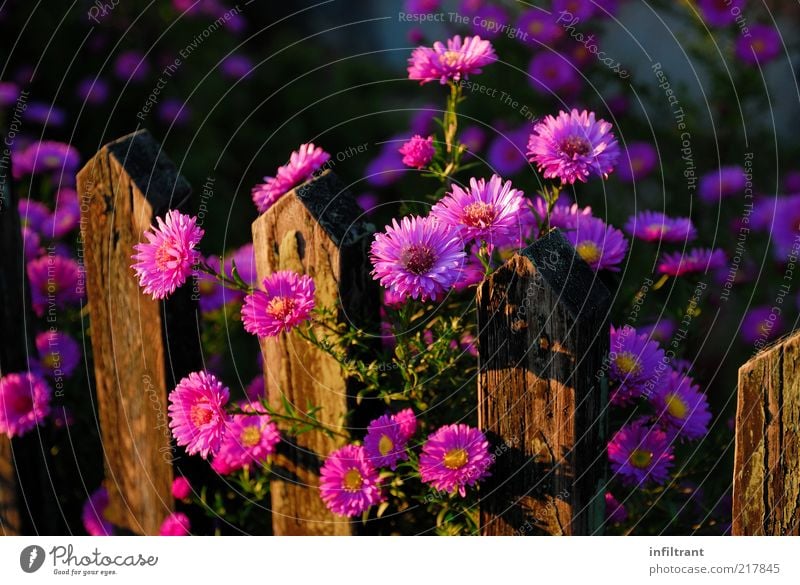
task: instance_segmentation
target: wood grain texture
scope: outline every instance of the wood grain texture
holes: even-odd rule
[[[46,427],[39,427],[23,436],[9,440],[5,434],[0,434],[0,535],[55,534],[63,532],[63,517],[59,512],[56,491],[48,475],[50,434]],[[12,188],[10,172],[10,152],[6,162],[8,174],[0,178],[0,300],[0,375],[28,370],[29,359],[36,355],[30,298],[16,194]]]
[[[111,522],[137,533],[156,534],[164,517],[174,509],[171,491],[174,451],[167,422],[167,392],[183,375],[196,368],[200,356],[195,319],[196,311],[190,300],[190,285],[184,286],[166,302],[160,303],[142,294],[131,268],[133,248],[156,217],[186,205],[190,194],[189,186],[149,133],[141,131],[104,146],[78,174],[78,189],[83,203],[82,230],[97,397],[110,503],[107,514]]]
[[[286,269],[310,275],[315,281],[317,306],[337,309],[339,321],[349,321],[358,324],[373,319],[377,311],[377,290],[369,275],[367,226],[357,218],[362,214],[354,199],[332,172],[328,171],[311,182],[300,186],[283,197],[253,223],[253,236],[259,280],[276,271]],[[352,384],[343,377],[339,364],[327,354],[313,347],[293,332],[260,340],[264,361],[266,393],[272,406],[281,411],[284,398],[304,412],[311,405],[320,406],[319,420],[332,428],[342,430],[348,410],[354,407]],[[327,511],[319,496],[319,469],[326,455],[344,444],[342,439],[330,438],[316,431],[300,435],[295,444],[284,443],[276,461],[275,472],[280,477],[271,484],[273,529],[275,535],[346,535],[354,533],[352,523]]]
[[[481,533],[485,535],[582,535],[599,533],[604,519],[604,485],[607,386],[600,372],[609,345],[606,319],[610,305],[610,293],[556,229],[502,265],[480,285],[477,292],[479,343],[479,424],[492,442],[496,458],[491,478],[481,485]]]
[[[800,414],[800,332],[755,356],[739,370],[733,489],[733,535],[800,535]]]

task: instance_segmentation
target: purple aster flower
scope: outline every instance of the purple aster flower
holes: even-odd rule
[[[25,120],[33,123],[55,127],[61,127],[66,121],[66,113],[61,109],[52,104],[40,102],[30,102],[25,110],[24,115]]]
[[[645,391],[650,392],[655,384],[660,381],[663,368],[664,352],[655,341],[651,341],[648,335],[638,333],[630,324],[619,328],[610,327],[609,378],[618,386],[613,392],[611,398],[612,403],[620,405],[628,403],[642,395]]]
[[[438,491],[453,493],[457,491],[463,498],[466,494],[466,486],[472,486],[490,475],[489,469],[494,462],[489,450],[489,444],[484,434],[479,430],[463,424],[452,424],[441,427],[427,438],[420,455],[419,464],[420,479]]]
[[[612,471],[623,483],[631,485],[639,485],[649,483],[664,484],[668,479],[671,466],[674,458],[669,438],[666,432],[656,427],[649,427],[640,419],[629,424],[617,431],[609,443],[607,448]]]
[[[607,224],[602,220],[598,218],[582,216],[575,216],[581,218],[572,229],[566,230],[564,235],[573,246],[580,257],[594,270],[602,270],[619,271],[619,264],[623,261],[628,248],[628,242],[621,231]]]
[[[370,161],[367,165],[365,171],[365,179],[372,187],[385,187],[397,181],[405,170],[405,167],[402,162],[402,158],[397,149],[393,147],[382,149],[379,155]],[[388,141],[387,145],[392,143],[394,141]]]
[[[105,518],[105,512],[109,504],[109,498],[108,493],[105,487],[101,487],[94,491],[84,504],[81,517],[83,526],[89,536],[114,536],[114,531],[113,525]]]
[[[43,251],[41,247],[41,239],[37,232],[33,231],[29,227],[23,226],[21,230],[24,258],[26,262],[34,259],[41,255]]]
[[[540,43],[543,45],[551,45],[561,37],[564,32],[562,27],[556,23],[556,20],[552,14],[540,9],[533,8],[522,12],[519,17],[516,24],[519,30],[526,34],[525,40],[531,44],[536,46]]]
[[[627,148],[622,152],[620,164],[617,167],[617,173],[620,180],[627,182],[633,182],[642,180],[648,176],[656,167],[658,163],[658,154],[655,148],[650,144],[646,142],[635,142],[629,144]]]
[[[441,0],[406,0],[405,5],[405,10],[410,13],[415,14],[429,14],[438,11],[441,7]]]
[[[745,0],[697,0],[697,6],[704,21],[709,25],[715,27],[725,27],[735,22],[745,4]]]
[[[320,493],[323,501],[330,511],[338,515],[350,517],[358,516],[367,511],[372,506],[381,502],[384,498],[381,492],[379,475],[375,468],[370,464],[363,447],[354,445],[347,445],[330,454],[327,458],[321,470],[320,476]]]
[[[282,196],[291,189],[308,180],[330,159],[330,155],[321,148],[316,146],[312,143],[304,143],[297,150],[291,153],[289,161],[286,165],[279,167],[274,177],[264,177],[264,183],[255,186],[252,190],[252,198],[260,213],[264,213],[268,209]]]
[[[224,408],[229,398],[229,390],[212,374],[205,372],[193,372],[181,380],[169,396],[168,412],[170,421],[169,426],[179,446],[184,446],[188,454],[198,454],[205,459],[210,454],[216,454],[221,447],[228,421]]]
[[[615,498],[611,492],[605,492],[606,515],[607,521],[613,524],[619,524],[628,520],[628,513],[622,504]]]
[[[577,18],[581,20],[586,20],[594,15],[595,7],[592,0],[553,0],[552,5],[552,10],[553,14],[557,14],[568,13],[573,18]]]
[[[487,0],[461,0],[458,7],[459,12],[466,15],[472,16],[476,14],[485,4]]]
[[[28,159],[30,167],[29,172],[33,174],[42,172],[57,171],[67,174],[72,173],[76,170],[80,162],[80,156],[77,150],[71,145],[55,141],[40,141],[33,143],[26,148],[22,156]]]
[[[434,43],[433,47],[419,47],[414,50],[408,61],[408,69],[409,79],[419,80],[421,84],[439,80],[441,84],[445,84],[449,81],[458,81],[471,75],[481,73],[483,67],[496,61],[497,57],[490,42],[477,36],[462,38],[458,34],[447,41],[446,45],[438,41]]]
[[[247,78],[253,72],[255,68],[254,64],[248,56],[241,54],[231,54],[222,61],[220,65],[220,71],[224,77],[235,80]]]
[[[62,187],[58,192],[56,196],[56,205],[51,217],[46,223],[45,231],[47,236],[54,239],[59,239],[69,234],[79,226],[80,222],[80,204],[77,191],[70,187]]]
[[[392,415],[383,415],[369,424],[364,441],[364,451],[371,465],[376,468],[387,467],[393,470],[397,467],[397,462],[409,459],[406,450],[407,439],[399,422]]]
[[[410,130],[412,134],[421,134],[419,135],[430,134],[435,128],[435,117],[441,113],[441,109],[432,104],[427,104],[415,110],[410,122]]]
[[[27,263],[27,274],[31,289],[32,303],[34,312],[41,317],[50,302],[60,308],[77,305],[83,297],[83,281],[82,270],[79,264],[71,258],[57,255],[40,257]]]
[[[516,174],[528,165],[525,153],[526,146],[528,138],[528,132],[527,128],[521,128],[516,130],[512,130],[499,135],[492,141],[487,154],[488,161],[491,168],[494,172],[502,176],[508,176]]]
[[[114,71],[116,76],[123,81],[141,82],[146,79],[149,73],[150,67],[144,56],[140,53],[136,51],[127,51],[120,54],[117,58],[114,65]]]
[[[664,382],[650,399],[656,412],[658,424],[673,435],[678,435],[689,440],[695,440],[704,437],[708,432],[708,427],[711,420],[711,415],[706,397],[700,390],[699,386],[694,384],[692,378],[683,373],[673,371],[664,378]]]
[[[783,185],[785,192],[789,192],[792,193],[796,192],[800,192],[800,171],[794,170],[785,173],[783,177]]]
[[[592,212],[591,207],[585,207],[581,208],[577,203],[573,203],[569,196],[565,193],[561,191],[555,205],[549,211],[549,225],[554,228],[558,228],[565,232],[576,229],[579,221],[583,221],[592,217]],[[537,195],[533,202],[532,206],[533,214],[538,221],[542,221],[548,217],[548,204],[542,196]]]
[[[529,161],[537,163],[545,178],[559,178],[564,183],[572,184],[577,180],[585,182],[590,175],[595,174],[605,178],[613,169],[619,156],[619,148],[609,123],[602,120],[596,120],[593,112],[573,110],[569,113],[561,111],[557,118],[548,115],[544,121],[536,124],[528,144]]]
[[[465,259],[462,240],[454,229],[432,218],[404,217],[399,224],[395,218],[384,232],[376,235],[371,247],[371,258],[374,269],[372,275],[383,286],[401,295],[425,301],[437,299],[452,287],[458,276],[458,271]]]
[[[192,114],[191,109],[181,100],[174,98],[168,98],[159,103],[157,112],[159,120],[166,125],[184,126],[190,121]]]
[[[749,309],[743,319],[740,331],[740,336],[745,343],[752,344],[759,342],[763,344],[777,337],[782,332],[783,326],[783,321],[779,314],[773,311],[771,307],[767,306],[760,306]]]
[[[226,269],[231,276],[233,272],[233,265],[235,264],[237,272],[242,280],[251,287],[255,286],[258,280],[256,266],[255,256],[253,244],[249,243],[244,245],[231,254],[229,258],[226,262]]]
[[[159,536],[188,536],[190,533],[191,527],[189,518],[183,512],[173,512],[164,519],[159,530]]]
[[[105,102],[108,98],[110,92],[108,84],[106,81],[100,78],[93,78],[89,77],[81,80],[76,89],[76,94],[79,100],[89,105],[99,105]]]
[[[513,187],[511,181],[504,181],[499,175],[493,175],[490,180],[471,178],[468,189],[463,189],[454,183],[450,192],[432,207],[430,215],[440,222],[457,228],[466,243],[473,240],[487,242],[490,248],[507,245],[520,240],[520,233],[528,230],[521,227],[530,225],[530,220],[524,222],[521,217],[530,212],[523,192]]]
[[[725,166],[716,171],[712,171],[706,174],[701,177],[698,191],[701,199],[708,203],[716,202],[723,198],[730,197],[744,193],[747,181],[744,168],[737,166]]]
[[[529,82],[532,87],[541,93],[557,95],[561,92],[568,93],[573,93],[580,88],[580,77],[574,64],[562,54],[547,51],[536,54],[531,61],[528,70]]]
[[[486,142],[486,134],[483,129],[477,126],[469,126],[464,128],[459,137],[459,142],[467,147],[464,153],[465,157],[476,153],[483,149]]]
[[[642,211],[628,219],[625,229],[631,235],[644,241],[652,242],[657,241],[673,243],[681,243],[694,240],[698,234],[690,218],[670,218],[660,212],[652,211]]]
[[[249,468],[253,465],[262,466],[275,451],[277,445],[280,441],[280,436],[277,427],[268,414],[262,412],[256,405],[255,414],[239,415],[234,415],[227,425],[224,437],[221,446],[212,463],[212,468],[225,475],[240,469]]]
[[[774,27],[768,25],[754,24],[749,27],[750,36],[741,35],[736,42],[735,48],[736,56],[746,63],[753,64],[764,64],[774,59],[780,54],[782,47],[782,42],[780,34]]]
[[[204,230],[197,225],[196,218],[181,213],[177,210],[170,210],[164,219],[156,217],[157,224],[144,233],[147,242],[135,245],[136,254],[131,257],[137,262],[132,265],[144,293],[151,295],[155,299],[163,299],[170,295],[179,287],[183,285],[200,259],[200,253],[196,248],[204,234]]]
[[[473,32],[490,39],[496,38],[508,25],[508,15],[503,9],[496,5],[486,4],[477,11],[471,20]]]
[[[29,199],[20,199],[18,203],[18,209],[22,226],[27,227],[41,235],[45,235],[45,226],[50,216],[50,211],[46,205],[37,201]]]
[[[256,290],[246,296],[241,313],[245,331],[259,337],[274,337],[283,332],[288,332],[308,320],[315,305],[315,283],[309,275],[300,275],[288,270],[275,272],[263,280],[263,290]]]
[[[786,262],[788,256],[792,254],[796,239],[800,234],[800,195],[791,195],[767,200],[762,204],[763,224],[763,229],[772,229],[774,258],[781,262]]]
[[[642,326],[638,330],[639,335],[643,335],[656,342],[662,344],[666,344],[671,338],[677,328],[677,326],[674,320],[667,318],[660,318],[657,322],[647,325]]]
[[[46,381],[37,374],[30,372],[10,373],[0,378],[0,432],[12,438],[24,435],[37,426],[42,424],[44,420],[50,413],[50,404],[52,392]]]
[[[77,342],[67,333],[55,331],[47,331],[36,336],[35,343],[40,359],[40,366],[52,377],[61,376],[70,377],[80,362],[81,352]]]
[[[376,193],[368,192],[356,196],[356,201],[361,208],[368,214],[372,214],[377,211],[377,210],[380,205],[380,198]]]
[[[19,88],[15,83],[9,82],[0,82],[0,107],[6,107],[15,103],[19,94]]]
[[[710,250],[712,249],[695,248],[685,252],[664,253],[659,262],[657,269],[659,273],[674,276],[679,276],[691,273],[714,271],[724,267],[727,262],[726,254],[720,249]]]
[[[413,136],[410,140],[404,143],[399,150],[399,153],[403,155],[402,163],[407,166],[413,168],[421,169],[427,166],[430,162],[435,154],[435,148],[433,142],[434,136],[424,138],[418,134]]]

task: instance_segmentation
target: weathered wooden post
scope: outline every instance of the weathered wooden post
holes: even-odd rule
[[[740,368],[738,380],[738,402],[736,418],[733,494],[732,533],[736,535],[800,535],[800,331],[794,335],[761,352]]]
[[[11,184],[11,167],[10,152],[6,149],[0,169],[0,259],[0,331],[0,375],[28,370],[28,360],[36,355],[32,327],[33,322],[20,221],[15,194]],[[58,532],[60,518],[52,486],[48,479],[48,448],[45,430],[41,436],[36,429],[25,436],[11,440],[4,434],[0,434],[0,534],[7,535],[34,534],[54,534]]]
[[[96,386],[110,504],[106,515],[112,523],[138,533],[157,534],[162,520],[173,508],[171,485],[175,455],[168,426],[167,411],[167,393],[182,376],[201,367],[196,307],[191,300],[191,285],[182,287],[164,303],[157,302],[142,293],[130,267],[133,248],[157,216],[162,216],[170,209],[182,209],[187,205],[191,191],[190,186],[147,131],[139,131],[104,146],[78,174],[78,188],[81,199],[81,229],[85,263]]]
[[[495,462],[491,478],[481,486],[481,533],[487,535],[581,535],[597,533],[604,519],[604,484],[607,388],[601,367],[609,348],[607,321],[611,295],[595,274],[581,259],[560,232],[556,229],[509,260],[480,285],[477,293],[479,342],[479,424],[494,443]]]
[[[338,320],[362,324],[370,320],[377,321],[377,290],[371,278],[368,257],[369,229],[359,218],[362,212],[351,195],[331,171],[326,171],[318,177],[286,194],[252,224],[253,236],[259,280],[278,270],[289,270],[310,275],[315,281],[317,307],[331,308],[338,312]],[[280,410],[285,399],[302,411],[311,405],[320,406],[319,420],[331,428],[342,430],[346,413],[354,407],[352,385],[342,374],[340,366],[331,356],[313,346],[293,332],[261,341],[264,363],[266,392],[271,405]],[[328,512],[319,496],[319,469],[325,456],[344,444],[343,439],[329,437],[320,432],[300,434],[295,444],[287,445],[277,458],[275,472],[280,477],[271,483],[273,529],[274,535],[347,535],[353,532],[351,523]]]

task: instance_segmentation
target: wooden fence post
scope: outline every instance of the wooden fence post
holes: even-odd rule
[[[138,533],[157,534],[162,520],[174,507],[171,492],[175,455],[167,420],[167,393],[186,373],[202,368],[196,306],[192,301],[192,286],[186,285],[164,302],[157,302],[142,293],[131,269],[133,248],[157,216],[162,216],[170,209],[182,209],[188,204],[191,188],[147,131],[142,130],[107,144],[78,172],[78,188],[81,199],[81,227],[84,252],[96,386],[110,504],[106,515],[112,523]]]
[[[604,484],[607,387],[601,366],[610,346],[607,319],[610,303],[610,293],[557,229],[552,231],[501,266],[480,285],[477,292],[479,343],[479,424],[492,441],[496,458],[491,477],[481,487],[481,533],[485,535],[581,535],[598,533],[604,518]]]
[[[55,534],[60,532],[61,520],[54,490],[48,474],[48,432],[40,427],[23,436],[10,440],[4,434],[0,434],[0,534],[7,535],[36,534]],[[32,330],[33,318],[26,272],[26,267],[17,202],[11,183],[11,168],[10,151],[3,152],[2,173],[0,177],[0,300],[0,376],[13,372],[28,371],[28,359],[36,356]]]
[[[738,380],[738,404],[736,417],[732,533],[736,535],[800,535],[800,331],[757,355],[740,368]]]
[[[252,229],[259,280],[276,271],[286,269],[310,275],[315,281],[317,306],[338,310],[338,320],[363,324],[372,319],[377,322],[377,289],[369,274],[367,225],[359,219],[362,212],[351,195],[332,172],[326,171],[318,177],[286,194],[254,222]],[[319,420],[332,428],[342,430],[346,413],[354,407],[352,385],[343,377],[339,364],[326,353],[314,347],[293,332],[276,338],[261,339],[267,397],[274,408],[281,409],[284,399],[303,411],[310,405],[320,406]],[[343,440],[326,436],[319,431],[298,436],[296,444],[285,444],[276,461],[275,472],[280,477],[271,483],[273,531],[275,535],[347,535],[353,532],[352,522],[329,513],[319,497],[319,469],[325,456],[344,444]]]

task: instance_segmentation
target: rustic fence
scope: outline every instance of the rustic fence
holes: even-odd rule
[[[609,292],[557,230],[514,256],[480,285],[477,294],[479,342],[478,411],[480,425],[493,442],[497,455],[491,478],[480,487],[481,532],[488,535],[578,535],[603,533],[607,388],[601,367],[608,350]],[[169,437],[166,419],[168,390],[187,372],[203,367],[198,333],[201,323],[187,286],[165,302],[157,302],[142,294],[130,270],[131,250],[149,224],[170,209],[190,207],[190,186],[147,132],[138,132],[103,147],[78,174],[95,384],[110,502],[107,514],[112,522],[135,533],[154,534],[174,505],[169,485],[176,472],[209,481],[208,468],[180,456]],[[740,371],[734,483],[733,528],[735,534],[797,534],[800,517],[800,446],[799,334],[750,360]],[[352,196],[330,171],[293,190],[252,224],[258,277],[287,268],[313,276],[319,306],[336,307],[338,320],[369,321],[377,310],[378,292],[368,273],[369,232]],[[278,408],[285,399],[300,406],[320,405],[320,423],[339,429],[354,404],[354,388],[334,360],[293,334],[262,341],[267,399]],[[354,534],[356,525],[328,513],[316,490],[322,458],[342,443],[322,433],[307,433],[279,451],[270,492],[273,534]],[[41,479],[47,471],[46,455],[30,441],[0,439],[0,524],[4,533],[55,533],[59,527],[49,523],[55,490]],[[0,221],[0,288],[2,292],[0,372],[25,369],[31,341],[19,222],[10,185],[4,184]]]

